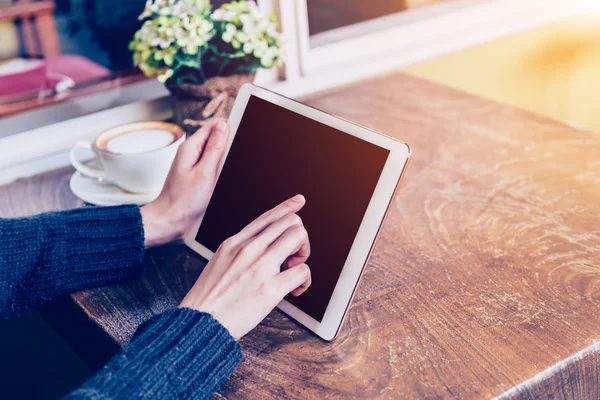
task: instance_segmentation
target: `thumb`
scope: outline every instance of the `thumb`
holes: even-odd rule
[[[224,153],[229,132],[229,128],[226,122],[221,120],[214,125],[213,125],[208,138],[204,146],[204,150],[196,167],[201,171],[203,176],[211,177],[216,176],[218,166]]]
[[[180,147],[175,160],[178,164],[188,169],[193,168],[198,162],[200,158],[212,131],[220,120],[214,120],[204,125],[199,129],[193,135],[186,139]]]

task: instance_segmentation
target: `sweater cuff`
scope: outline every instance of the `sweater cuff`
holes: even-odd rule
[[[26,218],[0,219],[0,234],[2,241],[0,252],[0,298],[0,318],[6,318],[37,306],[59,295],[135,277],[141,273],[144,250],[144,233],[141,214],[137,206],[128,205],[111,207],[88,207],[60,212],[48,213]]]
[[[59,295],[96,287],[136,277],[141,274],[144,251],[144,231],[139,207],[132,205],[109,207],[84,207],[63,212],[43,214],[25,219],[15,221],[6,234],[15,234],[23,242],[31,242],[30,246],[35,246],[40,249],[37,256],[32,250],[27,255],[16,250],[8,264],[18,266],[22,264],[21,259],[34,256],[40,259],[27,261],[33,267],[31,271],[24,270],[19,272],[24,275],[13,279],[20,281],[20,286],[30,290],[18,290],[11,299],[10,314],[16,314],[35,307]]]
[[[242,358],[240,346],[231,336],[227,330],[209,314],[185,308],[170,309],[152,318],[140,326],[129,345],[122,350],[93,380],[102,387],[105,393],[117,398],[181,398],[200,399],[209,398],[225,381],[238,365]]]
[[[65,292],[70,292],[104,285],[136,277],[141,274],[144,251],[144,231],[139,207],[134,205],[107,207],[87,207],[70,210],[67,218],[60,214],[49,214],[42,220],[49,228],[50,235],[49,240],[57,244],[51,250],[50,258],[62,264],[59,269],[61,285]]]

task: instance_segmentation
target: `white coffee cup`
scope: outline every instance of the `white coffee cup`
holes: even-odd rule
[[[162,188],[179,146],[185,139],[184,131],[175,124],[159,121],[131,123],[112,128],[99,134],[93,142],[79,141],[72,148],[70,154],[70,160],[75,169],[84,175],[93,178],[101,178],[113,181],[123,190],[135,193],[158,193]],[[79,161],[76,156],[76,151],[82,148],[92,151],[102,167],[86,165]]]

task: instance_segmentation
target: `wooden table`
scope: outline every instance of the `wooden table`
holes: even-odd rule
[[[241,342],[246,358],[217,397],[259,399],[304,398],[491,398],[599,398],[600,373],[600,135],[402,74],[395,73],[308,98],[309,104],[402,139],[412,146],[413,158],[338,339],[326,344],[276,310]],[[92,365],[98,365],[120,346],[125,345],[138,325],[153,314],[177,305],[203,268],[204,261],[179,244],[147,251],[145,272],[139,280],[83,292],[59,300],[46,312],[50,321]],[[68,189],[69,168],[13,183],[0,191],[0,210],[6,217],[81,206]]]

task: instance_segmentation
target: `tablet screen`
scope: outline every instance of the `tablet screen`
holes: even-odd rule
[[[215,253],[224,240],[234,235],[263,213],[296,194],[304,195],[307,203],[299,213],[308,232],[311,248],[311,255],[307,262],[312,273],[312,286],[300,297],[286,296],[288,301],[316,320],[321,322],[389,154],[388,150],[251,95],[242,118],[205,215],[196,236],[196,241]]]

